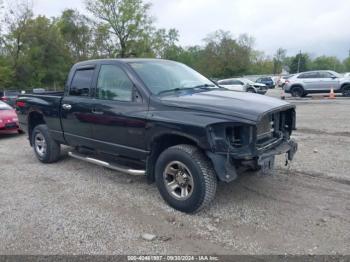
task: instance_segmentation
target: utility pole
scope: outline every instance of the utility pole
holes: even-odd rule
[[[301,55],[302,53],[301,54],[301,49],[299,53],[298,66],[297,73],[301,72],[300,71]]]

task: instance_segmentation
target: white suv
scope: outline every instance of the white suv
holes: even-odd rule
[[[286,80],[285,84],[284,89],[286,93],[291,93],[295,97],[303,97],[311,93],[328,93],[333,88],[334,92],[341,93],[345,96],[350,96],[350,78],[346,78],[342,77],[337,73],[332,71],[321,70],[323,71],[313,71],[305,72],[297,74]]]

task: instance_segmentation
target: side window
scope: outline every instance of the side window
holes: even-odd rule
[[[230,84],[235,85],[241,85],[241,82],[237,80],[232,80],[232,83]]]
[[[73,78],[71,86],[69,93],[69,95],[74,96],[89,96],[90,94],[90,90],[93,77],[94,69],[89,69],[85,70],[77,70]]]
[[[327,72],[319,72],[319,78],[332,78],[333,76],[331,73]]]
[[[133,84],[124,71],[119,67],[115,65],[102,65],[101,68],[98,79],[97,88],[96,98],[101,99],[107,100],[124,101],[132,101]]]
[[[298,79],[299,78],[304,79],[317,78],[319,77],[318,73],[312,72],[308,73],[306,73],[299,75]]]

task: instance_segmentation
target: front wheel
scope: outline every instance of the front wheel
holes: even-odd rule
[[[156,164],[155,171],[156,183],[159,191],[164,200],[172,207],[182,212],[191,213],[198,211],[210,203],[214,199],[217,186],[217,180],[215,172],[210,161],[197,147],[190,145],[179,145],[166,149],[159,157]]]
[[[256,91],[252,88],[248,88],[247,91],[249,93],[256,93]]]
[[[291,91],[291,95],[294,97],[302,97],[304,93],[303,88],[298,86],[294,87],[293,87]]]
[[[342,89],[342,93],[344,97],[350,97],[350,85],[345,85]]]
[[[59,159],[60,153],[60,144],[54,140],[52,138],[49,133],[48,127],[45,125],[38,125],[33,129],[32,133],[32,137],[31,139],[35,154],[40,161],[44,163],[51,163],[55,162]]]

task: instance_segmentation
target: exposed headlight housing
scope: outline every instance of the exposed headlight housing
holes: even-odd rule
[[[231,146],[235,148],[240,148],[251,143],[253,138],[253,126],[244,125],[242,126],[238,126],[228,127],[226,130],[226,134]]]

